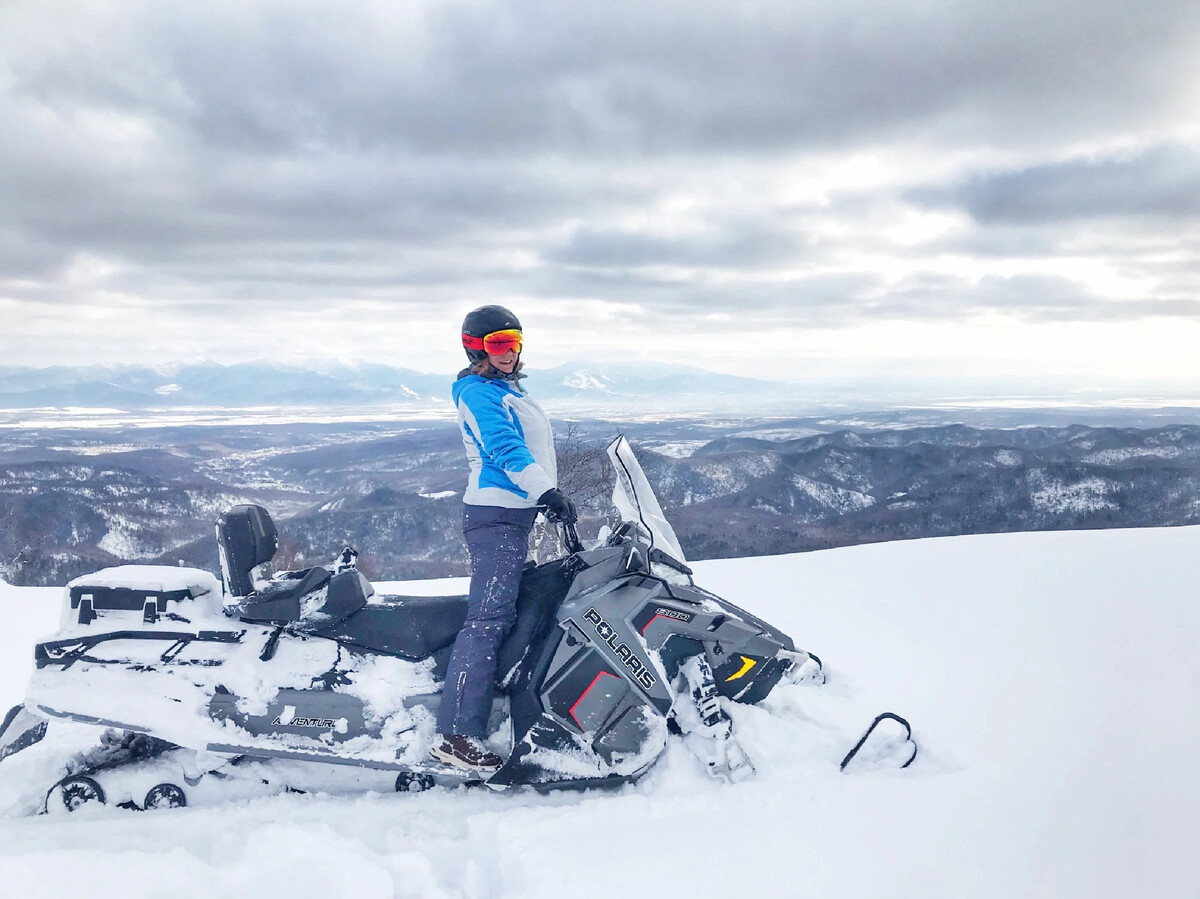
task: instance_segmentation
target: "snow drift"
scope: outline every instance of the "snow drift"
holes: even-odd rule
[[[7,895],[236,896],[454,897],[790,895],[851,896],[1195,896],[1200,886],[1189,852],[1200,837],[1200,779],[1186,749],[1200,739],[1200,669],[1194,659],[1200,631],[1195,570],[1200,527],[963,537],[855,547],[811,554],[697,563],[698,581],[775,622],[824,658],[831,680],[825,687],[782,687],[760,707],[733,707],[740,737],[760,772],[756,780],[728,787],[711,780],[680,746],[639,784],[614,793],[499,794],[463,790],[341,799],[318,795],[288,795],[219,807],[136,813],[107,808],[29,819],[0,819],[0,879]],[[0,608],[7,624],[0,639],[0,706],[19,702],[30,673],[32,642],[55,627],[60,591],[0,586]],[[837,763],[862,727],[880,708],[896,708],[912,721],[922,749],[910,769],[844,776]],[[18,754],[0,767],[0,806],[11,792]]]

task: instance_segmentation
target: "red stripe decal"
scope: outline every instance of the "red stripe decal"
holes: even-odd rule
[[[641,629],[640,633],[644,636],[645,632],[653,621],[660,617],[669,617],[658,614],[655,614]]]
[[[600,671],[571,707],[568,712],[574,720],[581,731],[586,730],[575,714],[575,710],[587,694],[603,676],[607,676],[619,679],[617,676],[607,671]]]

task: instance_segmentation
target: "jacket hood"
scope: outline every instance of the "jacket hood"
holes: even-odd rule
[[[523,388],[519,386],[519,381],[527,377],[527,375],[516,369],[512,374],[508,375],[498,371],[494,368],[490,368],[487,374],[480,375],[473,371],[473,367],[470,366],[461,370],[456,377],[456,381],[472,376],[480,377],[486,380],[501,381],[507,382],[513,384],[519,392],[524,392]]]

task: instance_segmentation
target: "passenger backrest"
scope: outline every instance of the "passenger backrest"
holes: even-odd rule
[[[238,505],[224,513],[217,521],[216,532],[221,568],[227,592],[234,596],[246,596],[256,590],[252,573],[254,568],[272,560],[278,548],[278,532],[267,510],[258,505]]]

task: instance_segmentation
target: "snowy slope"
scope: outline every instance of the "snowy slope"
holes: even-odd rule
[[[413,796],[375,795],[353,799],[290,795],[219,808],[136,813],[111,810],[0,821],[0,879],[4,895],[77,896],[570,897],[654,896],[987,897],[1196,897],[1200,887],[1190,848],[1200,839],[1200,777],[1190,751],[1200,740],[1199,602],[1194,560],[1200,555],[1200,528],[965,537],[854,547],[812,554],[698,563],[698,582],[774,622],[825,659],[832,676],[827,687],[781,687],[763,708],[735,709],[741,738],[760,770],[756,781],[728,788],[709,781],[686,751],[672,750],[650,777],[617,793],[532,795],[437,791]],[[0,634],[0,706],[19,701],[35,636],[56,626],[58,594],[0,586],[0,606],[7,624]],[[923,748],[915,767],[903,772],[857,776],[839,775],[836,764],[860,728],[885,707],[910,717]],[[4,800],[6,769],[16,758],[0,764],[0,802]]]

